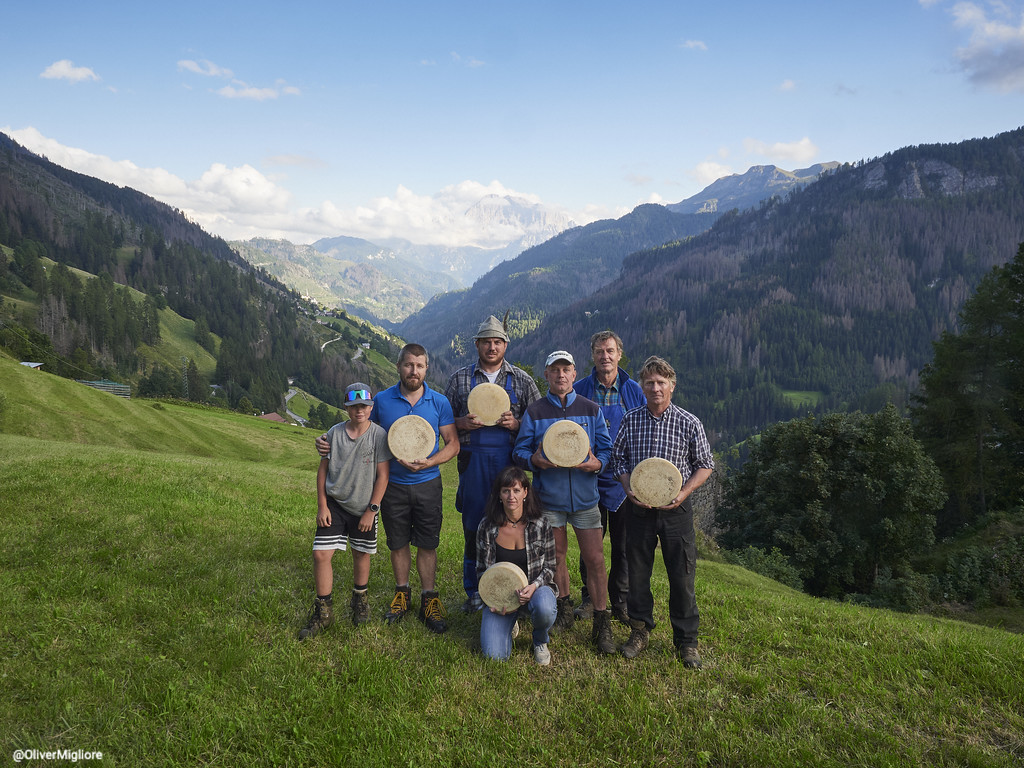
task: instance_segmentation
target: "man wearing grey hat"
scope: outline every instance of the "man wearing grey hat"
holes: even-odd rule
[[[461,445],[458,457],[459,484],[456,497],[456,508],[462,514],[464,538],[463,582],[467,598],[462,608],[470,613],[483,607],[477,591],[476,553],[476,536],[492,484],[501,470],[512,463],[512,450],[523,413],[527,406],[541,397],[538,387],[529,374],[504,360],[509,338],[503,321],[492,315],[480,324],[473,338],[478,356],[477,362],[453,372],[444,392],[451,404]],[[486,382],[502,387],[508,394],[510,405],[493,426],[486,426],[467,408],[471,388]]]

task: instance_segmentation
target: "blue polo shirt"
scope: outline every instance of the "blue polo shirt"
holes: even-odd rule
[[[435,433],[435,445],[429,456],[434,455],[439,449],[440,427],[454,424],[454,417],[450,403],[446,397],[434,391],[424,382],[423,393],[414,407],[401,392],[400,383],[378,393],[375,397],[370,419],[379,424],[386,430],[401,417],[412,414],[422,417],[431,425]],[[397,459],[391,459],[390,464],[390,482],[405,485],[419,484],[440,477],[440,468],[436,466],[417,472],[412,472],[400,464]]]

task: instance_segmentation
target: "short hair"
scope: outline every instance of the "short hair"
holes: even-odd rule
[[[593,334],[590,341],[590,347],[592,351],[596,348],[596,346],[610,339],[614,339],[620,352],[623,352],[623,343],[618,334],[611,330],[605,330]]]
[[[523,516],[526,520],[534,520],[542,517],[542,512],[539,502],[532,490],[529,478],[524,470],[514,465],[509,465],[500,472],[494,482],[486,503],[484,516],[489,523],[500,526],[506,519],[500,496],[501,489],[518,483],[528,492],[524,501]]]
[[[415,343],[408,343],[401,349],[397,364],[401,365],[404,360],[407,356],[421,356],[426,358],[429,366],[429,356],[426,350],[422,345]]]
[[[676,373],[673,367],[664,359],[658,356],[650,356],[645,361],[639,371],[637,378],[642,384],[648,376],[657,375],[664,377],[674,383],[676,382]]]

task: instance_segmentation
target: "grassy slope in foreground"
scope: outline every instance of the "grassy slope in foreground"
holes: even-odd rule
[[[390,629],[377,621],[355,630],[345,619],[351,568],[347,554],[336,555],[336,604],[342,619],[326,635],[301,645],[295,638],[311,599],[310,551],[314,468],[309,433],[248,418],[119,399],[56,379],[45,408],[27,398],[26,377],[41,375],[0,359],[0,387],[8,397],[0,438],[0,680],[0,741],[9,754],[16,748],[102,750],[104,765],[553,765],[1018,765],[1024,756],[1024,638],[1002,631],[815,600],[734,567],[701,562],[698,579],[705,670],[687,673],[672,657],[663,571],[656,567],[657,627],[649,650],[636,661],[595,656],[582,626],[552,643],[553,667],[535,667],[524,631],[508,664],[487,663],[476,651],[479,619],[458,613],[461,560],[460,520],[452,510],[446,518],[439,555],[441,592],[452,610],[448,634],[434,637],[412,617]],[[392,584],[383,542],[371,571],[371,605],[376,616],[385,609]],[[160,448],[137,443],[147,429],[162,433]],[[446,510],[451,510],[455,479],[446,467]],[[78,419],[86,424],[69,438],[66,425]],[[173,422],[183,425],[182,439],[176,443]]]

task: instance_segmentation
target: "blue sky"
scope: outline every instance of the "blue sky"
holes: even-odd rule
[[[61,165],[146,192],[184,211],[207,230],[230,239],[269,236],[304,242],[339,234],[464,245],[490,243],[460,223],[461,213],[485,193],[510,194],[562,209],[580,223],[623,214],[642,202],[678,202],[719,177],[765,163],[791,170],[826,161],[858,161],[909,145],[991,136],[1024,125],[1024,1],[866,0],[859,2],[672,2],[354,3],[184,2],[9,3],[0,26],[0,130]]]

